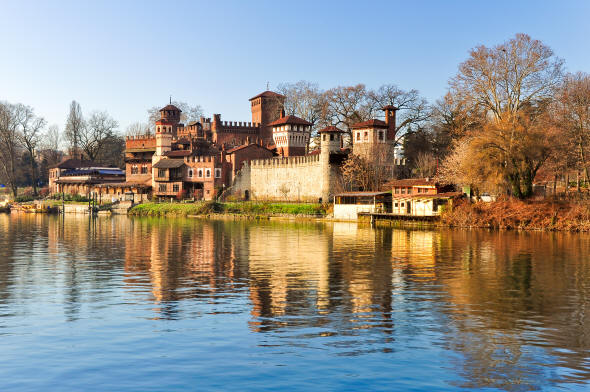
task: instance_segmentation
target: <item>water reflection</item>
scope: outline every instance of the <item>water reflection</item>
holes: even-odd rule
[[[588,236],[546,233],[499,233],[480,231],[436,231],[373,229],[352,224],[268,223],[116,218],[90,220],[86,217],[55,218],[30,215],[0,215],[0,310],[3,317],[35,311],[27,304],[38,296],[51,295],[59,285],[65,322],[74,322],[82,316],[84,305],[108,308],[114,293],[122,290],[119,301],[148,305],[149,320],[179,320],[224,314],[247,315],[245,325],[250,333],[261,335],[258,345],[329,350],[335,356],[360,356],[374,353],[411,355],[422,350],[431,354],[438,367],[457,375],[448,381],[458,389],[491,387],[509,390],[534,390],[562,382],[585,383],[590,380],[589,357],[590,240]]]

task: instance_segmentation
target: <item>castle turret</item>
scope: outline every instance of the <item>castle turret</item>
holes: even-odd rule
[[[163,156],[165,152],[170,151],[171,149],[172,140],[173,124],[165,120],[161,119],[156,122],[156,151],[155,156]]]
[[[387,139],[391,141],[395,141],[396,129],[396,113],[399,109],[392,105],[388,105],[381,108],[385,113],[385,122],[387,126]]]
[[[306,154],[311,132],[311,123],[305,120],[295,116],[284,116],[269,124],[272,128],[272,135],[277,151],[280,155],[285,157],[292,156],[302,156]]]
[[[344,131],[334,126],[330,126],[318,131],[320,138],[320,163],[322,176],[321,181],[322,202],[330,202],[333,195],[339,173],[338,172],[338,164],[341,159],[336,159],[341,155]]]

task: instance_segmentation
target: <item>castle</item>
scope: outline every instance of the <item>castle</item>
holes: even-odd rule
[[[249,122],[221,121],[221,114],[214,114],[212,119],[203,117],[186,125],[181,123],[181,110],[171,104],[160,109],[160,117],[155,124],[155,135],[130,136],[126,138],[125,163],[125,181],[95,185],[95,192],[116,197],[132,193],[135,200],[183,198],[193,198],[197,200],[210,200],[222,197],[231,197],[239,199],[306,201],[330,201],[339,186],[340,168],[352,150],[344,147],[344,131],[332,126],[319,130],[319,149],[309,151],[312,124],[298,117],[285,115],[284,106],[285,97],[273,91],[265,91],[249,99],[253,119]],[[352,152],[359,155],[383,154],[386,162],[394,163],[393,152],[395,133],[395,106],[386,106],[385,121],[375,119],[353,125]]]

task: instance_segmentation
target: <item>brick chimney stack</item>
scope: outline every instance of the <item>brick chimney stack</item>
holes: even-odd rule
[[[395,140],[396,128],[396,113],[398,108],[392,105],[388,105],[382,108],[385,113],[385,122],[388,126],[387,135],[387,140]]]

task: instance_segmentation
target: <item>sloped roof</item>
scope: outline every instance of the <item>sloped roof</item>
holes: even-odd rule
[[[177,111],[182,112],[179,108],[175,106],[176,105],[169,104],[159,110],[160,111],[174,110]]]
[[[184,157],[192,155],[190,150],[171,150],[173,151],[168,151],[164,153],[164,156],[171,157]]]
[[[162,169],[178,168],[184,165],[184,160],[176,159],[163,159],[159,161],[154,165],[153,164],[153,168]]]
[[[267,125],[273,126],[282,125],[288,124],[303,125],[311,126],[312,124],[309,122],[296,116],[289,115],[289,116],[282,117],[277,120],[274,121]]]
[[[375,128],[388,128],[388,126],[384,121],[377,119],[372,119],[367,121],[356,123],[351,126],[352,129]]]
[[[329,126],[327,127],[322,129],[317,132],[321,133],[344,133],[344,131],[334,126]]]
[[[402,179],[389,181],[382,187],[403,186],[436,186],[437,182],[432,178],[412,178],[408,179]]]
[[[271,97],[284,98],[286,97],[278,93],[268,90],[265,91],[249,99],[249,101],[253,100],[260,97]]]
[[[251,144],[247,144],[235,147],[228,150],[228,151],[226,152],[230,154],[243,149],[251,147],[257,147],[268,151],[271,152],[268,148],[265,147],[255,143],[249,143]]]

